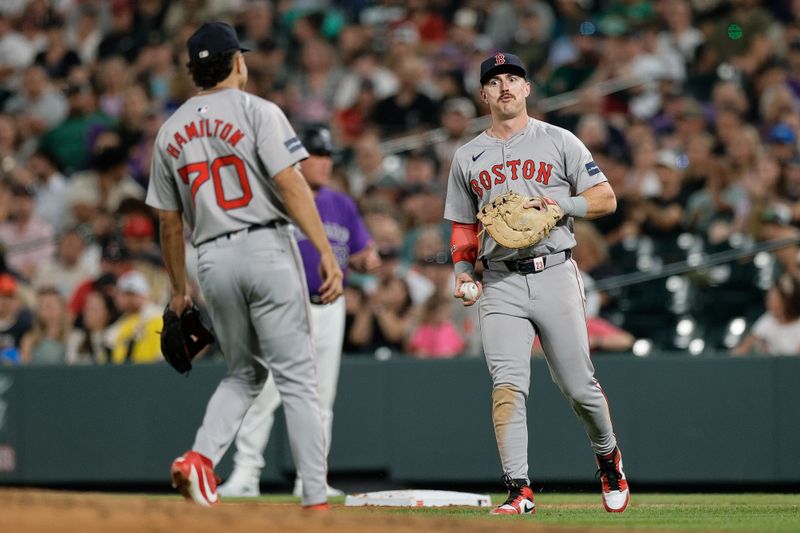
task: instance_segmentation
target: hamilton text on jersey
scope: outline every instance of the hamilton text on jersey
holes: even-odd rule
[[[196,138],[207,137],[217,137],[227,142],[230,146],[235,147],[237,144],[245,135],[242,131],[230,123],[220,119],[202,119],[184,124],[183,133],[179,130],[173,133],[174,144],[169,142],[166,149],[167,153],[177,160],[183,145],[191,141]]]
[[[517,159],[507,161],[505,165],[501,164],[493,165],[490,170],[482,170],[478,172],[478,177],[470,179],[470,184],[471,188],[479,198],[483,198],[484,190],[489,191],[493,185],[499,185],[504,183],[508,177],[513,181],[521,178],[527,180],[535,179],[535,181],[546,186],[549,182],[553,164],[544,162],[538,162],[538,171],[536,161],[529,159],[523,160]],[[508,170],[504,172],[504,165]]]

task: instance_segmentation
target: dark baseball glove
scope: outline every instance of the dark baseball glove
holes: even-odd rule
[[[518,249],[532,246],[548,235],[552,229],[563,216],[563,212],[556,202],[551,199],[539,196],[531,198],[510,191],[496,197],[482,207],[477,216],[484,228],[497,243],[507,248]],[[526,201],[539,197],[543,205],[542,209],[528,208],[523,208]]]
[[[177,371],[182,374],[192,369],[192,359],[205,347],[215,341],[214,337],[210,330],[201,322],[199,310],[196,306],[192,305],[185,310],[180,317],[167,306],[163,315],[163,328],[161,332],[161,351],[166,361]]]

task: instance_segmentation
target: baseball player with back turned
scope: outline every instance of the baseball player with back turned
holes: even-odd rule
[[[462,298],[461,284],[474,282],[474,263],[480,258],[484,266],[483,283],[475,297],[465,299],[464,306],[478,302],[482,341],[493,384],[492,419],[509,498],[491,513],[496,514],[523,514],[535,512],[534,496],[528,476],[526,402],[530,384],[530,360],[533,340],[539,336],[552,377],[585,427],[599,467],[605,509],[610,512],[624,512],[629,500],[629,492],[606,398],[596,378],[590,358],[581,277],[570,252],[575,243],[572,229],[573,217],[595,218],[615,212],[616,196],[585,146],[571,132],[527,116],[526,103],[531,87],[520,59],[511,54],[499,53],[481,63],[481,96],[491,110],[491,127],[457,150],[450,171],[444,217],[453,222],[451,247],[456,274],[455,297]],[[565,214],[546,238],[524,249],[503,248],[484,231],[479,247],[477,212],[493,198],[508,191],[546,198],[526,201],[524,209],[544,209],[544,202],[556,202]]]
[[[306,129],[300,138],[311,156],[300,163],[302,172],[314,193],[315,201],[330,241],[340,265],[343,270],[349,265],[356,271],[368,271],[380,267],[380,259],[372,246],[370,236],[353,200],[346,194],[327,188],[331,177],[333,146],[329,129],[315,126]],[[302,257],[310,296],[312,332],[316,350],[320,400],[327,445],[329,452],[332,433],[333,410],[343,345],[345,325],[345,302],[343,297],[329,304],[323,303],[320,296],[321,279],[318,273],[319,255],[305,235],[298,233],[297,238]],[[263,454],[274,422],[274,414],[281,401],[273,380],[269,378],[264,388],[248,411],[237,434],[233,473],[219,489],[219,493],[224,496],[253,497],[260,495],[259,480],[264,464]],[[302,477],[297,475],[294,494],[302,494]],[[342,492],[328,486],[328,496],[340,496]]]
[[[198,279],[229,369],[211,398],[191,450],[175,460],[171,471],[173,484],[186,498],[207,506],[219,501],[213,468],[224,455],[254,398],[260,393],[270,372],[283,400],[292,454],[304,482],[302,502],[307,509],[327,509],[326,449],[315,374],[315,359],[310,335],[308,299],[302,263],[289,219],[293,219],[320,254],[321,301],[331,303],[342,294],[342,274],[317,212],[310,189],[295,164],[309,155],[278,106],[243,91],[248,73],[242,49],[232,26],[220,22],[205,23],[188,39],[189,69],[200,91],[181,106],[160,128],[155,143],[147,203],[160,211],[161,248],[174,292],[168,306],[179,315],[190,302],[186,292],[183,216],[192,229],[192,240],[198,251]]]

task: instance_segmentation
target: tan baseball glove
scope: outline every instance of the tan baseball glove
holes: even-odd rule
[[[564,213],[558,204],[552,199],[542,196],[528,197],[509,191],[493,199],[482,208],[477,216],[483,227],[497,243],[507,248],[518,249],[529,247],[546,237],[559,220],[563,217]],[[522,207],[526,202],[537,198],[540,199],[543,207],[539,209]]]

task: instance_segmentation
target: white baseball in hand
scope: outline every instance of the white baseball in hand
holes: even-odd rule
[[[477,284],[473,282],[468,282],[462,284],[460,288],[462,293],[463,293],[462,300],[467,301],[475,300],[479,295],[479,290]]]

